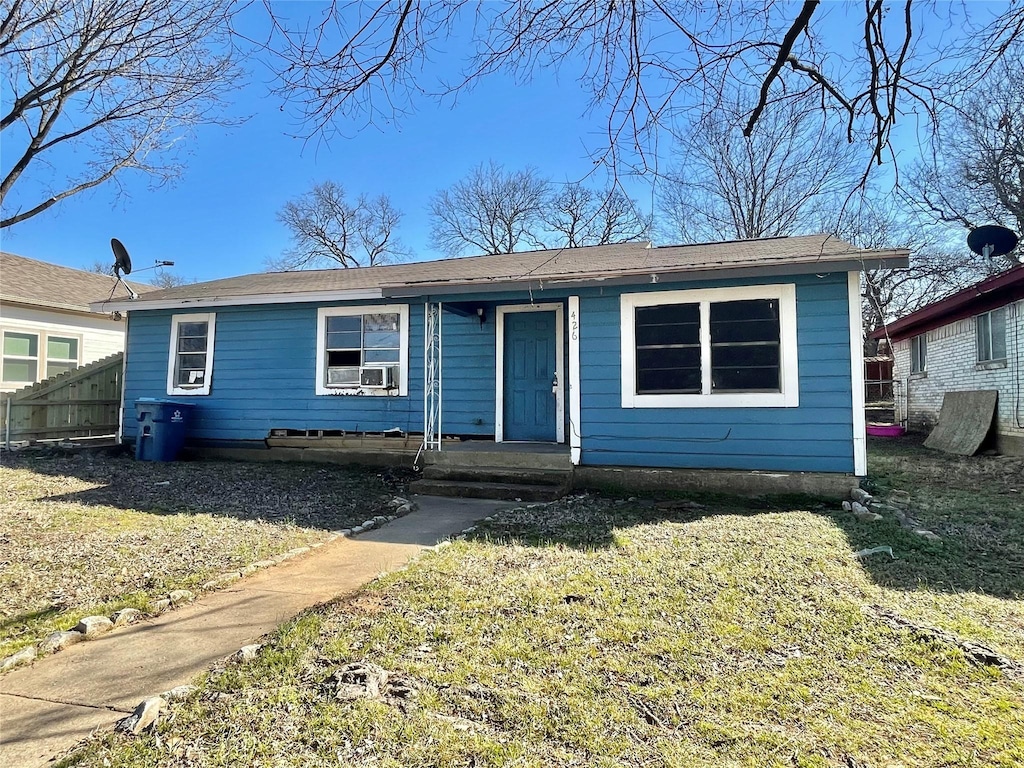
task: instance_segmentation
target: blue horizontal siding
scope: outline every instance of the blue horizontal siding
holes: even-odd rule
[[[851,364],[850,360],[847,280],[845,272],[821,277],[809,276],[751,282],[795,282],[797,286],[797,322],[800,404],[797,408],[621,408],[621,360],[620,303],[619,295],[581,296],[581,402],[582,460],[584,464],[782,471],[853,472]],[[724,287],[731,283],[721,282],[631,287],[624,292]]]
[[[584,464],[791,471],[853,472],[849,335],[846,274],[746,281],[734,280],[550,291],[532,297],[539,302],[559,301],[570,293],[581,296],[581,407],[582,459]],[[800,404],[798,408],[622,408],[620,386],[620,293],[732,286],[757,283],[796,282]],[[315,394],[316,304],[218,308],[211,395],[187,398],[197,405],[192,433],[202,440],[261,440],[274,428],[379,431],[395,427],[419,433],[423,426],[423,304],[410,302],[409,394],[404,397],[319,396]],[[526,293],[463,295],[458,300],[487,306],[487,322],[446,312],[443,316],[443,433],[490,436],[495,431],[495,304],[530,301]],[[136,430],[133,402],[140,397],[166,397],[168,350],[172,311],[131,312],[127,344],[125,436],[133,440]]]
[[[442,426],[445,434],[469,435],[493,435],[495,431],[496,388],[495,383],[495,341],[496,333],[494,320],[490,318],[482,325],[476,317],[465,317],[445,312],[442,321]]]
[[[206,440],[263,440],[273,428],[380,431],[396,427],[406,431],[421,431],[423,422],[423,305],[410,305],[409,395],[402,397],[315,395],[315,376],[317,304],[221,308],[217,308],[211,394],[204,396],[174,398],[195,404],[189,435]],[[134,440],[137,425],[133,402],[140,397],[165,397],[172,311],[131,312],[129,324],[125,386],[125,437]]]

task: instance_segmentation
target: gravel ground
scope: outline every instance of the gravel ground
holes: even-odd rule
[[[144,606],[147,600],[178,588],[194,588],[211,577],[297,547],[326,539],[332,530],[355,526],[373,515],[394,513],[388,502],[405,491],[406,477],[403,473],[311,464],[259,464],[213,461],[164,463],[137,462],[125,453],[28,451],[4,455],[0,475],[0,657],[55,629],[68,628],[83,615],[124,606]]]

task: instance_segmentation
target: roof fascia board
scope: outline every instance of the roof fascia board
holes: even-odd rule
[[[898,337],[905,338],[948,323],[993,309],[991,305],[994,301],[999,305],[1011,303],[1024,297],[1024,265],[991,277],[927,305],[873,332],[872,338]]]
[[[798,274],[818,274],[830,272],[849,272],[852,265],[860,269],[893,268],[907,268],[909,261],[907,254],[869,261],[858,259],[791,264],[777,264],[760,267],[715,267],[699,270],[657,269],[626,275],[588,276],[577,278],[556,277],[548,278],[533,278],[526,280],[507,279],[497,282],[428,283],[409,285],[383,286],[384,298],[408,298],[466,293],[492,293],[513,290],[542,290],[556,287],[565,289],[617,285],[633,285],[666,282],[684,282],[728,278],[773,277]]]
[[[90,309],[88,305],[72,305],[60,303],[36,301],[37,300],[18,298],[5,298],[0,298],[0,303],[9,306],[19,306],[39,310],[44,310],[55,311],[68,314],[72,314],[84,316],[93,316],[97,313]]]
[[[479,281],[404,283],[386,284],[378,288],[331,291],[316,291],[159,300],[121,300],[90,303],[90,309],[95,312],[163,310],[338,301],[352,301],[397,298],[418,298],[428,295],[447,295],[470,292],[485,293],[530,289],[541,290],[546,286],[574,288],[608,285],[633,285],[665,281],[685,282],[710,279],[764,277],[832,272],[848,272],[852,266],[859,269],[906,268],[909,262],[909,250],[871,251],[869,259],[853,255],[812,262],[779,262],[762,266],[732,267],[725,265],[694,269],[684,267],[637,270],[626,275],[621,272],[590,275],[491,279]]]
[[[255,294],[220,297],[146,301],[141,299],[136,301],[124,300],[113,302],[99,302],[89,305],[96,312],[160,310],[171,309],[195,309],[215,307],[263,305],[344,301],[373,300],[384,298],[380,288],[341,291],[316,291],[275,294]]]

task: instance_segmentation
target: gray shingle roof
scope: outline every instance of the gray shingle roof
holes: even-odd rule
[[[90,313],[89,303],[106,300],[112,293],[115,300],[127,298],[128,294],[122,285],[115,289],[116,277],[94,273],[62,266],[36,260],[0,251],[0,301]],[[153,289],[150,285],[131,281],[132,288],[139,293]]]
[[[655,273],[686,273],[805,264],[869,261],[887,258],[905,262],[907,251],[863,251],[826,234],[704,244],[656,247],[644,242],[448,259],[362,268],[317,270],[251,274],[172,288],[147,294],[136,306],[143,309],[147,302],[190,300],[199,302],[243,297],[344,291],[405,289],[406,294],[429,293],[431,287],[473,287],[531,282],[598,279]]]

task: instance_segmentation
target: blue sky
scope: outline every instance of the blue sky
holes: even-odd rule
[[[2,232],[4,251],[83,269],[98,261],[112,261],[109,238],[118,237],[130,251],[136,270],[163,259],[175,261],[174,272],[187,278],[205,280],[263,270],[265,258],[278,256],[288,245],[288,233],[274,216],[284,203],[309,189],[314,182],[330,179],[343,184],[350,193],[387,194],[405,215],[399,234],[418,259],[439,256],[428,247],[429,225],[426,209],[430,195],[464,177],[472,167],[491,158],[511,169],[532,165],[556,180],[579,179],[593,169],[585,147],[601,143],[600,122],[584,117],[587,96],[571,83],[562,85],[552,76],[521,87],[498,75],[461,97],[455,107],[439,105],[430,99],[419,100],[416,112],[402,119],[400,125],[362,128],[354,124],[327,143],[292,138],[298,128],[279,98],[268,95],[269,74],[254,65],[250,82],[236,92],[231,113],[252,116],[239,126],[203,126],[188,143],[185,172],[175,184],[151,190],[149,178],[139,173],[121,175],[122,196],[112,184],[68,198],[46,212]]]
[[[491,159],[513,169],[532,165],[554,180],[579,180],[594,168],[587,151],[601,146],[605,139],[601,113],[588,115],[587,94],[567,75],[560,83],[554,72],[542,72],[529,84],[516,84],[501,76],[490,76],[451,107],[424,97],[417,102],[417,111],[394,125],[364,128],[341,125],[341,134],[326,143],[292,138],[299,128],[280,98],[268,95],[272,74],[252,63],[249,80],[237,90],[231,114],[252,116],[242,124],[228,127],[204,126],[187,142],[186,168],[177,183],[152,190],[149,178],[139,173],[121,175],[122,194],[111,184],[69,198],[48,211],[0,233],[3,250],[82,269],[96,262],[111,262],[109,239],[116,236],[128,247],[137,271],[163,259],[175,261],[174,273],[189,279],[205,280],[263,270],[266,258],[278,256],[288,246],[288,233],[274,216],[283,204],[309,189],[312,183],[329,179],[343,184],[351,194],[388,194],[405,216],[398,233],[417,259],[439,256],[429,246],[428,200],[433,193],[465,176],[473,166]],[[627,187],[645,209],[651,208],[650,186],[639,181]],[[242,24],[258,37],[263,10],[256,4]],[[458,40],[438,41],[436,58],[443,61],[447,48],[462,53]],[[850,23],[843,8],[829,8],[836,29]]]

